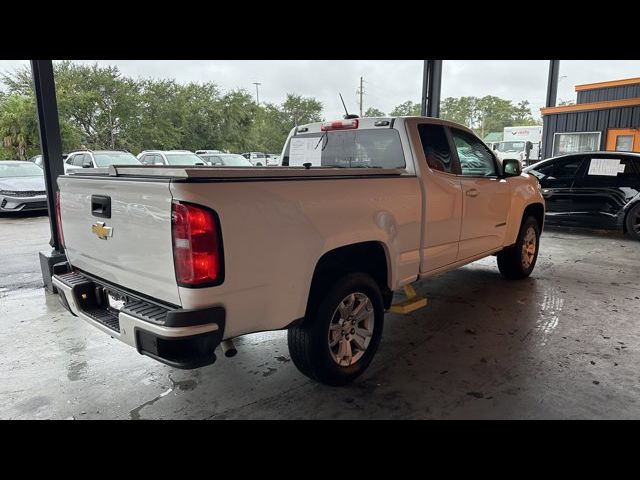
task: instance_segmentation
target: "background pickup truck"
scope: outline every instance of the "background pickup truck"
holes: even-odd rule
[[[282,153],[281,168],[253,168],[125,166],[82,170],[59,178],[58,212],[68,263],[57,265],[54,281],[62,302],[72,313],[153,358],[178,368],[195,368],[214,363],[217,345],[230,352],[233,337],[266,330],[287,329],[291,358],[302,374],[331,385],[345,384],[361,374],[371,362],[381,338],[385,310],[392,305],[393,291],[421,279],[497,253],[497,264],[504,277],[516,279],[528,276],[535,266],[544,216],[544,203],[536,178],[521,173],[518,161],[507,161],[501,166],[489,148],[469,130],[456,124],[427,117],[350,119],[299,126],[290,133]]]

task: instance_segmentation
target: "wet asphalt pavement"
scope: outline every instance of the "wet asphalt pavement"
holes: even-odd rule
[[[418,284],[417,291],[429,299],[429,306],[407,316],[387,314],[381,347],[369,370],[351,386],[334,388],[317,384],[300,375],[289,359],[285,332],[256,333],[237,340],[238,355],[230,360],[219,354],[215,365],[192,371],[179,370],[157,363],[67,313],[42,287],[37,251],[48,249],[49,232],[47,216],[0,217],[0,419],[252,419],[431,419],[640,418],[640,243],[616,233],[547,229],[542,237],[540,258],[531,278],[513,283],[501,278],[492,257]]]

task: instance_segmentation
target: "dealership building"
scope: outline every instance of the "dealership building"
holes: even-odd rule
[[[577,101],[575,105],[556,106],[540,109],[543,116],[543,158],[575,152],[600,150],[640,152],[640,77],[620,80],[579,85],[575,87],[577,94]]]

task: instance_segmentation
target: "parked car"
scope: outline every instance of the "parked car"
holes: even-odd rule
[[[205,161],[210,165],[217,166],[240,167],[253,167],[253,164],[251,162],[241,155],[235,154],[201,154],[198,156]]]
[[[247,152],[240,155],[247,159],[255,166],[267,166],[267,155],[263,153],[259,152]]]
[[[186,150],[172,150],[168,151],[152,150],[142,152],[137,156],[140,162],[145,165],[161,165],[184,166],[206,165],[205,161],[194,153]]]
[[[524,171],[538,178],[547,207],[546,216],[548,223],[625,231],[636,240],[640,240],[640,154],[616,152],[587,152],[571,154],[544,160],[524,169]]]
[[[103,168],[112,165],[140,165],[140,163],[133,154],[123,151],[95,150],[97,151],[85,150],[70,153],[67,157],[64,164],[65,174],[78,169],[87,168]]]
[[[0,161],[0,212],[12,212],[36,210],[47,210],[47,205],[44,176],[43,168],[37,166],[34,162],[24,161]]]
[[[43,156],[41,155],[36,155],[28,159],[29,162],[33,162],[34,163],[41,168],[43,167]]]
[[[61,226],[68,263],[52,277],[62,304],[74,314],[141,353],[177,368],[195,368],[214,363],[218,344],[229,356],[234,337],[259,331],[288,329],[288,346],[292,360],[303,374],[330,385],[343,385],[364,372],[374,356],[382,334],[385,310],[392,307],[393,292],[417,280],[451,270],[491,255],[497,255],[498,268],[506,278],[521,279],[531,274],[536,262],[544,215],[544,201],[535,178],[521,173],[518,160],[505,160],[502,167],[493,153],[469,128],[443,120],[419,117],[349,119],[303,125],[291,131],[285,145],[283,163],[289,167],[266,169],[236,169],[231,177],[225,168],[121,169],[114,176],[100,176],[91,171],[59,178]],[[411,298],[394,309],[418,308],[425,299]],[[138,214],[146,209],[157,213],[154,217]]]
[[[280,154],[266,154],[267,158],[267,165],[270,166],[278,166],[280,163]]]
[[[40,154],[34,156],[27,160],[34,163],[40,167],[43,168],[43,156]],[[64,162],[68,158],[68,154],[62,154],[62,158]]]

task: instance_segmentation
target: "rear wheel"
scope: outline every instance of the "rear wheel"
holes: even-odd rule
[[[302,373],[313,379],[326,384],[335,386],[347,384],[364,372],[376,353],[383,329],[384,313],[383,301],[379,286],[369,275],[362,273],[350,273],[339,279],[322,298],[303,324],[288,330],[288,345],[293,362]]]
[[[528,277],[534,269],[538,254],[540,233],[538,223],[534,216],[529,216],[522,223],[515,245],[499,252],[497,256],[498,267],[501,273],[505,278],[512,279],[520,279]]]
[[[628,213],[626,219],[626,227],[627,231],[632,238],[636,240],[640,240],[640,203],[637,203]]]

